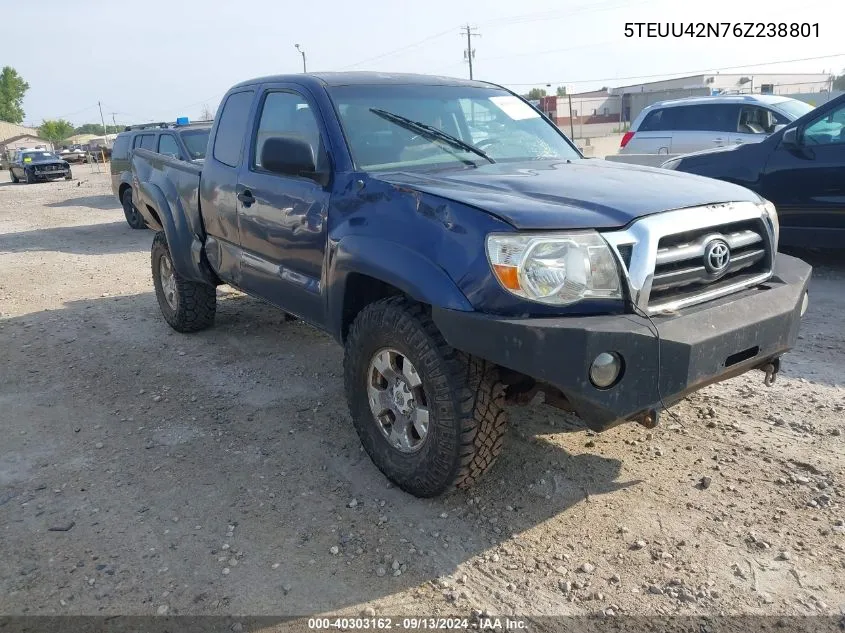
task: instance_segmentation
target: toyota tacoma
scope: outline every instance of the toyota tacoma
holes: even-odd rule
[[[751,191],[733,184],[672,171],[586,159],[555,125],[522,98],[495,84],[438,77],[368,73],[329,73],[259,78],[236,85],[224,96],[214,121],[203,166],[138,148],[131,157],[133,202],[155,233],[151,256],[154,290],[164,319],[178,332],[194,332],[213,325],[217,285],[229,284],[323,330],[344,346],[344,382],[352,420],[365,450],[379,469],[404,490],[423,498],[475,483],[502,450],[508,403],[528,403],[541,391],[546,403],[576,413],[592,430],[603,431],[627,420],[654,427],[660,411],[706,385],[760,368],[771,385],[781,357],[796,341],[800,319],[807,307],[811,268],[800,260],[777,253],[779,225],[775,206]]]

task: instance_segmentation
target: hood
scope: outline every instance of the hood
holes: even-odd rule
[[[592,159],[556,160],[490,164],[462,171],[436,172],[394,172],[377,174],[372,177],[404,188],[408,188],[473,206],[492,214],[520,229],[618,228],[640,217],[663,211],[715,203],[743,201],[759,202],[759,197],[749,190],[732,184],[670,170]]]
[[[45,159],[44,158],[38,159],[33,159],[28,162],[22,164],[26,165],[32,165],[55,164],[57,163],[62,164],[68,164],[64,160],[58,157],[53,158]]]

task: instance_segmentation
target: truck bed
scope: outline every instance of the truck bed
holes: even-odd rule
[[[184,277],[208,283],[217,283],[216,277],[204,259],[203,248],[206,237],[200,208],[199,193],[202,166],[143,149],[134,149],[130,166],[132,176],[133,196],[135,206],[145,219],[149,227],[156,231],[164,230],[171,252],[174,265]]]

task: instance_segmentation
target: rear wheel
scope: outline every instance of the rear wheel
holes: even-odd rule
[[[377,467],[403,490],[419,497],[432,497],[453,489],[470,487],[492,466],[502,448],[507,419],[503,406],[504,392],[495,366],[457,351],[446,344],[424,307],[400,296],[370,304],[356,318],[346,342],[344,365],[345,386],[353,423],[365,449]]]
[[[151,258],[152,272],[156,295],[162,313],[169,326],[180,332],[187,333],[199,331],[210,327],[214,321],[216,310],[216,288],[212,285],[187,280],[181,277],[174,266],[165,235],[162,230],[156,234],[152,245]]]
[[[142,216],[134,206],[132,199],[132,192],[131,188],[127,188],[121,196],[121,201],[123,209],[127,222],[132,229],[146,229],[146,224]]]

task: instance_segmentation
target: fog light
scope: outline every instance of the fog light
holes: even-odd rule
[[[809,301],[809,297],[808,292],[805,292],[802,301],[800,312],[800,315],[802,318],[805,314],[808,308]]]
[[[622,371],[622,360],[620,356],[614,352],[603,352],[597,356],[591,365],[589,374],[592,384],[598,388],[605,389],[610,387],[618,381]]]

